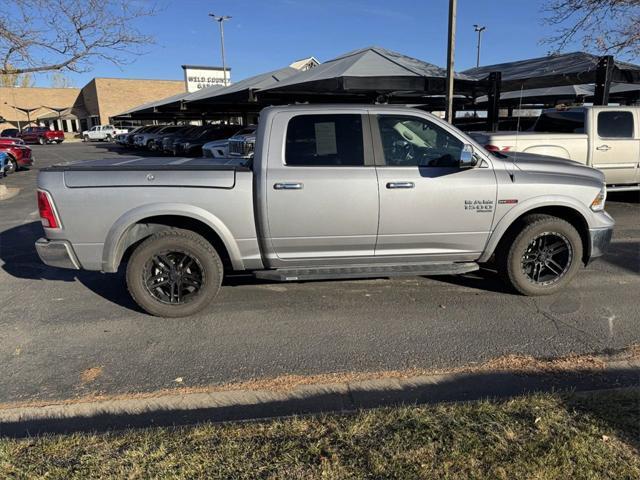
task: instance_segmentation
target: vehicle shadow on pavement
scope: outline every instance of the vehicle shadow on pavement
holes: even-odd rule
[[[517,295],[513,290],[512,290],[501,280],[496,271],[483,268],[475,272],[461,275],[449,275],[425,277],[431,280],[488,292]]]
[[[35,241],[44,235],[41,223],[37,221],[22,225],[0,232],[0,259],[3,263],[2,269],[12,277],[31,280],[43,280],[69,282],[79,282],[92,291],[107,300],[125,308],[139,312],[143,311],[133,302],[127,291],[122,278],[122,272],[111,274],[111,278],[107,280],[106,275],[99,272],[80,270],[74,270],[50,267],[41,262],[35,249]]]
[[[613,433],[631,440],[640,448],[639,426],[630,419],[623,421],[615,415],[615,405],[602,405],[595,408],[587,403],[581,406],[572,401],[572,392],[629,387],[637,388],[640,384],[640,368],[627,362],[624,366],[612,366],[605,369],[584,369],[553,371],[538,370],[532,371],[523,370],[486,371],[396,379],[385,379],[300,387],[288,392],[254,391],[223,391],[182,395],[178,392],[159,397],[108,400],[103,403],[85,403],[46,407],[47,411],[34,407],[23,409],[14,413],[0,412],[0,436],[17,438],[46,433],[98,432],[135,428],[183,426],[204,422],[221,422],[271,419],[275,417],[330,413],[351,413],[359,410],[404,405],[415,405],[488,399],[503,399],[538,392],[566,392],[565,406],[573,410],[581,407],[581,414],[593,415],[601,421],[608,434]],[[534,417],[525,420],[534,423]]]
[[[597,261],[603,261],[617,267],[635,274],[640,273],[640,241],[630,241],[618,242],[614,240],[605,255]]]

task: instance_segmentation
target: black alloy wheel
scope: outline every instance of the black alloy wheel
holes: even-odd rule
[[[171,304],[181,304],[188,303],[193,297],[197,296],[206,280],[202,266],[198,260],[184,251],[165,251],[152,256],[146,264],[143,273],[143,281],[150,294],[160,302]]]
[[[573,250],[569,241],[565,236],[557,232],[544,232],[535,237],[529,244],[521,259],[522,269],[528,280],[537,285],[544,286],[550,285],[560,280],[567,272],[572,262]]]

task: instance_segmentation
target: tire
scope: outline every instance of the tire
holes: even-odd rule
[[[223,268],[220,257],[214,247],[203,237],[191,231],[172,228],[155,234],[143,241],[134,251],[127,265],[126,278],[128,289],[133,299],[140,307],[151,315],[174,318],[192,315],[202,310],[213,301],[219,291],[223,276]],[[180,294],[184,295],[180,301]]]
[[[83,138],[83,142],[89,142],[89,138],[88,135],[84,135]]]
[[[14,173],[18,171],[19,170],[19,166],[16,159],[10,156],[8,156],[6,160],[7,162],[5,166],[5,173],[8,174]]]
[[[528,216],[523,220],[522,227],[507,235],[500,243],[496,256],[498,271],[503,280],[516,291],[527,296],[536,296],[553,294],[564,288],[573,278],[579,269],[583,254],[583,245],[581,237],[577,230],[567,221],[554,216],[537,214]]]
[[[40,145],[44,145],[46,142],[46,141],[44,137],[40,137],[38,138],[38,142]]]
[[[112,142],[112,137],[111,135],[107,135],[105,140],[108,142]]]

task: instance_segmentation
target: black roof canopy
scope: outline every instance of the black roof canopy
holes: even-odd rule
[[[300,100],[317,99],[322,96],[330,97],[330,101],[351,100],[362,101],[364,97],[375,97],[379,95],[400,96],[404,98],[415,96],[441,94],[445,92],[446,70],[435,65],[380,47],[368,47],[347,53],[325,62],[309,70],[301,72],[269,88],[263,89],[257,96],[263,100],[277,98]],[[463,74],[455,74],[456,92],[471,91],[478,82],[474,79]]]
[[[501,87],[504,92],[509,90],[543,88],[567,85],[576,85],[596,83],[596,73],[601,57],[583,52],[572,52],[574,53],[559,54],[518,61],[508,62],[468,69],[462,72],[466,76],[479,80],[487,77],[489,73],[499,71],[502,75]],[[640,83],[640,66],[615,60],[613,65],[611,81],[619,83]]]

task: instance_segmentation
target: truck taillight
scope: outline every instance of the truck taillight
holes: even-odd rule
[[[488,144],[484,146],[485,149],[489,151],[493,151],[497,152],[501,151],[503,152],[510,151],[511,147],[512,146],[505,146],[501,148],[495,145],[489,144]]]
[[[37,195],[39,214],[41,218],[42,225],[47,228],[60,228],[60,223],[55,212],[51,199],[48,193],[43,191],[38,190]]]

